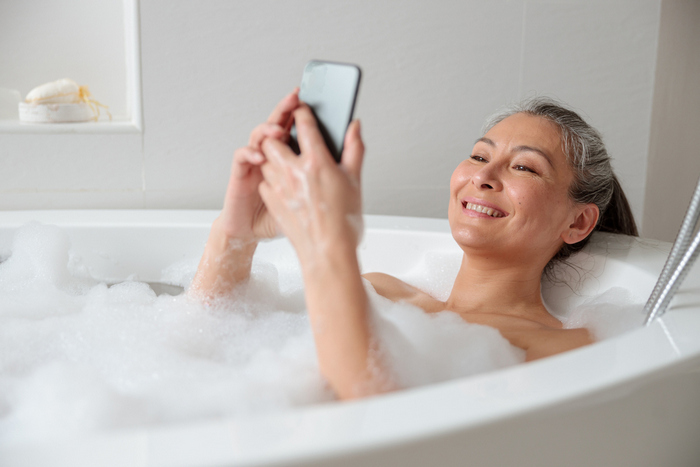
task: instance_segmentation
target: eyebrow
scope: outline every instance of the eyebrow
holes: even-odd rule
[[[553,168],[555,167],[550,157],[547,153],[542,150],[535,147],[525,145],[521,145],[513,148],[513,152],[533,152],[538,154],[542,156],[549,164]],[[495,142],[486,137],[482,137],[477,140],[474,144],[481,142],[485,143],[493,147],[497,147],[496,146]]]

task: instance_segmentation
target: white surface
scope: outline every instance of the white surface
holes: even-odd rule
[[[85,122],[93,119],[94,115],[89,105],[84,103],[76,104],[71,103],[47,104],[35,104],[19,103],[19,116],[21,122],[32,123],[62,123]]]
[[[38,0],[29,0],[20,2],[3,2],[0,18],[0,63],[5,64],[0,71],[0,86],[9,87],[19,90],[23,99],[34,87],[59,79],[70,77],[81,85],[88,85],[95,99],[110,106],[110,110],[118,120],[128,119],[126,104],[126,89],[127,83],[125,53],[124,14],[124,0],[104,0],[97,2],[86,0],[72,0],[68,2],[45,2]]]
[[[82,134],[32,138],[23,133],[0,134],[3,169],[22,180],[0,188],[0,209],[37,208],[47,203],[60,207],[220,208],[233,149],[247,141],[249,131],[266,117],[274,103],[298,83],[303,64],[313,57],[358,62],[365,72],[356,115],[362,118],[367,150],[364,184],[366,212],[444,217],[449,176],[456,165],[469,152],[486,116],[504,104],[535,93],[555,95],[584,112],[606,137],[636,213],[642,210],[660,0],[608,2],[497,1],[493,2],[328,2],[324,1],[258,2],[194,2],[157,0],[140,3],[140,25],[128,11],[134,2],[125,2],[127,25],[136,25],[142,40],[124,49],[141,51],[141,61],[127,61],[127,77],[142,63],[144,139],[125,134],[91,138]],[[59,6],[100,29],[95,35],[88,26],[60,37],[44,11],[26,20],[37,4],[23,1],[2,14],[0,35],[9,66],[0,70],[0,81],[11,70],[26,70],[21,64],[39,47],[37,30],[45,31],[64,49],[74,51],[70,41],[80,38],[81,47],[107,50],[116,33],[102,32],[107,19],[78,3]],[[34,167],[46,158],[69,159],[75,154],[78,160],[86,157],[108,167],[118,159],[123,167],[115,173],[108,189],[86,186],[84,179],[102,177],[92,164],[58,166],[53,175],[64,181],[57,192]],[[100,71],[108,80],[124,80],[124,71],[113,72],[78,52],[69,60]],[[61,71],[90,86],[97,100],[112,105],[95,79]],[[134,192],[133,173],[142,174],[142,182]],[[57,77],[15,85],[22,89]],[[113,4],[108,7],[110,20],[120,17]],[[54,54],[49,61],[58,70],[61,54]],[[0,127],[0,131],[16,131],[12,126]]]
[[[486,116],[508,102],[536,93],[556,95],[588,114],[613,147],[618,166],[628,164],[632,173],[644,175],[645,165],[638,156],[646,153],[654,68],[659,4],[655,2],[566,2],[505,2],[419,3],[365,2],[286,2],[271,9],[266,1],[252,4],[213,2],[206,5],[183,4],[178,10],[155,1],[141,4],[144,91],[146,178],[149,190],[198,195],[187,207],[219,207],[233,148],[246,143],[249,131],[291,87],[297,85],[303,64],[310,58],[326,58],[357,63],[364,69],[357,114],[362,120],[367,149],[364,182],[366,212],[445,217],[449,174],[471,149]],[[196,93],[174,100],[169,97],[205,83],[217,90],[217,99],[228,105],[203,108]],[[622,178],[638,213],[643,202],[643,177]],[[167,47],[178,51],[176,61],[162,51]],[[179,206],[162,202],[148,207]],[[595,60],[588,68],[581,60]],[[175,78],[163,83],[164,74]],[[616,116],[606,117],[613,106]],[[266,34],[257,33],[262,23]]]
[[[320,405],[271,415],[147,428],[58,441],[49,445],[0,448],[3,466],[28,465],[182,466],[195,465],[423,465],[434,462],[444,465],[613,465],[620,466],[697,465],[700,412],[696,399],[700,383],[700,277],[696,269],[690,274],[667,316],[653,325],[564,354],[480,376],[348,403]],[[201,252],[214,211],[51,211],[0,213],[0,245],[6,244],[15,227],[33,218],[60,225],[70,234],[75,250],[97,271],[122,277],[136,271],[144,280],[164,265]],[[425,251],[459,255],[444,220],[368,216],[368,231],[360,252],[364,267],[391,273],[417,265]],[[619,283],[641,294],[648,293],[665,258],[668,244],[615,237],[590,251],[605,268],[587,275],[579,293],[583,294]],[[259,254],[293,254],[284,240],[262,244]],[[569,293],[567,301],[581,300]]]
[[[115,119],[110,123],[103,111],[103,118],[107,121],[53,125],[24,125],[16,119],[0,121],[0,159],[5,177],[0,187],[0,209],[25,209],[73,207],[88,208],[140,208],[144,206],[143,151],[139,26],[136,0],[112,0],[108,2],[77,2],[50,4],[32,1],[9,5],[0,16],[0,53],[4,63],[14,64],[0,69],[0,83],[19,82],[15,87],[25,94],[34,86],[61,76],[71,76],[88,85],[95,98],[109,107]],[[113,91],[118,98],[109,97]]]
[[[22,134],[36,134],[40,135],[53,134],[60,134],[65,136],[67,134],[94,134],[105,135],[123,133],[129,133],[136,134],[140,133],[140,129],[131,122],[108,122],[102,121],[96,122],[66,123],[57,126],[49,125],[26,125],[17,121],[0,121],[0,133],[7,132],[15,135]],[[103,142],[109,142],[111,138],[105,136]],[[110,148],[106,146],[105,150],[111,154]]]
[[[14,121],[18,121],[18,105],[21,100],[21,96],[18,90],[5,88],[0,87],[0,123],[4,120]]]

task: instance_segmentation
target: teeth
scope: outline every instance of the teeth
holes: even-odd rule
[[[470,203],[466,203],[466,209],[473,210],[477,212],[484,213],[492,217],[500,218],[504,216],[498,211],[494,210],[494,209],[479,205]]]

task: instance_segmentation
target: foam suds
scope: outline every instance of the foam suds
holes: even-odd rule
[[[89,277],[81,261],[70,254],[68,236],[58,228],[34,223],[18,229],[11,251],[4,253],[0,267],[0,444],[7,445],[93,431],[270,411],[333,400],[333,396],[319,374],[314,344],[305,309],[300,270],[297,265],[254,262],[251,278],[231,299],[207,307],[185,296],[156,295],[145,283],[130,281],[111,286]],[[457,315],[447,312],[428,315],[410,305],[393,303],[379,296],[367,285],[375,314],[373,318],[380,344],[400,387],[422,385],[495,369],[523,361],[523,351],[513,347],[493,328],[463,322]],[[186,286],[193,278],[197,261],[182,261],[164,270],[161,281]],[[442,272],[430,270],[433,279],[425,289],[439,297],[451,284],[452,266]]]
[[[603,293],[587,300],[582,304],[574,309],[563,323],[565,328],[571,329],[584,327],[590,330],[595,340],[601,340],[611,338],[643,325],[644,319],[643,309],[644,304],[636,303],[628,290],[620,287],[612,287]]]
[[[393,371],[393,378],[399,387],[412,387],[454,379],[459,375],[466,376],[514,365],[525,361],[525,351],[511,345],[495,328],[465,322],[458,314],[447,311],[429,314],[417,307],[402,303],[396,303],[376,294],[371,294],[370,298],[373,309],[380,311],[374,315],[375,326],[386,362]]]

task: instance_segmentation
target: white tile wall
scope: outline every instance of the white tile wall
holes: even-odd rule
[[[22,98],[35,86],[62,78],[72,78],[80,84],[88,85],[95,98],[108,106],[116,119],[127,119],[124,8],[125,0],[75,0],[54,2],[38,0],[4,1],[0,7],[0,87],[20,90]]]
[[[643,206],[657,42],[660,5],[658,1],[614,2],[605,1],[581,2],[556,2],[551,1],[529,1],[526,8],[522,76],[520,87],[521,96],[544,93],[560,98],[581,112],[602,134],[627,194],[632,201],[636,218],[641,220]]]
[[[9,210],[24,209],[28,210],[45,209],[141,209],[144,205],[144,194],[142,190],[125,190],[113,191],[79,190],[70,191],[64,190],[59,191],[45,190],[38,191],[26,190],[2,193],[0,197],[0,210]]]
[[[700,128],[700,29],[700,2],[693,0],[679,1],[665,1],[662,6],[662,15],[659,38],[659,47],[649,153],[647,164],[646,194],[644,208],[644,234],[670,242],[676,237],[700,175],[700,151],[695,138]]]
[[[503,105],[534,93],[558,96],[589,116],[605,136],[636,211],[642,211],[660,0],[627,0],[615,2],[561,1],[424,2],[299,0],[282,2],[263,0],[254,2],[153,0],[140,2],[140,41],[144,133],[111,135],[24,135],[0,132],[0,172],[8,174],[0,185],[0,207],[16,209],[35,207],[41,198],[55,207],[104,207],[220,208],[234,148],[246,143],[248,132],[267,115],[278,99],[298,84],[304,62],[315,57],[360,63],[364,73],[357,114],[362,119],[367,151],[364,175],[365,209],[367,213],[444,216],[449,177],[454,167],[468,154],[486,116]],[[6,38],[0,27],[0,43]]]
[[[2,185],[3,191],[35,190],[40,191],[61,191],[98,190],[105,191],[138,190],[142,188],[141,157],[141,134],[91,135],[81,135],[77,138],[73,135],[35,134],[12,135],[0,135],[0,153],[5,173],[12,176],[4,178]]]

